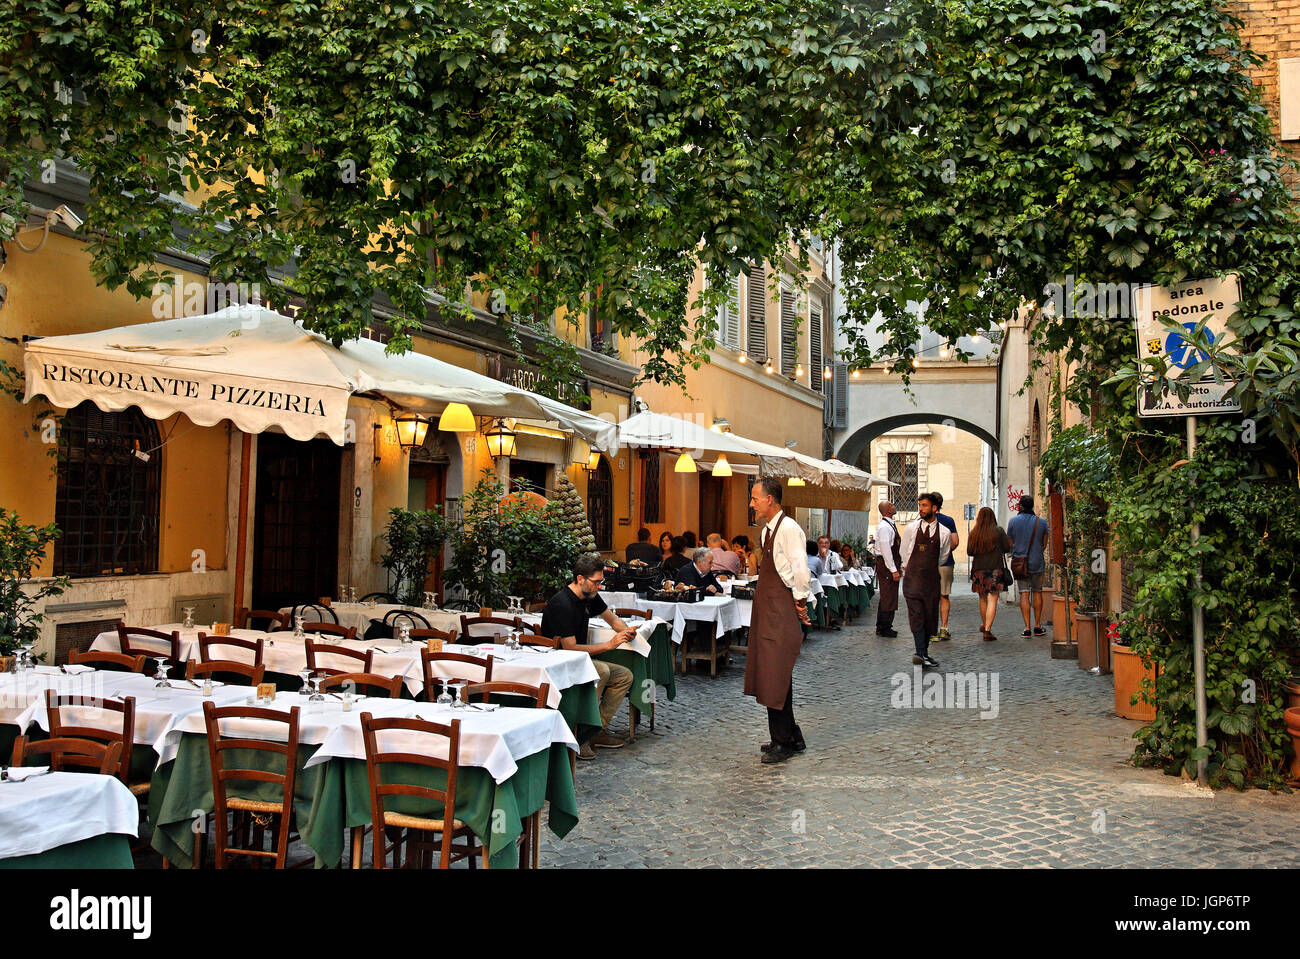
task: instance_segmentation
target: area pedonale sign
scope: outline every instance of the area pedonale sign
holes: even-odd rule
[[[1184,337],[1167,329],[1167,324],[1177,323],[1190,333],[1201,321],[1211,344],[1225,335],[1227,319],[1236,311],[1241,298],[1240,279],[1236,274],[1220,278],[1190,281],[1167,287],[1147,285],[1138,288],[1134,295],[1134,313],[1139,361],[1154,357],[1163,357],[1171,370],[1188,369],[1205,358],[1204,354],[1192,347]],[[1186,403],[1165,386],[1139,386],[1138,411],[1141,417],[1189,416],[1241,412],[1240,403],[1227,396],[1235,384],[1227,379],[1216,382],[1212,372],[1192,386]]]

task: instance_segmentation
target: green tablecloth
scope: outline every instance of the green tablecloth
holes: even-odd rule
[[[619,648],[599,655],[595,658],[621,665],[632,671],[634,680],[629,697],[634,707],[642,712],[649,712],[655,697],[653,690],[655,686],[666,686],[668,700],[673,701],[676,693],[673,645],[669,624],[663,623],[658,626],[650,640],[651,652],[649,658],[627,649]]]
[[[515,842],[522,832],[521,820],[551,803],[548,821],[553,834],[563,837],[577,824],[577,807],[567,746],[559,745],[520,760],[515,775],[498,785],[482,767],[460,767],[455,816],[467,824],[488,847],[492,868],[512,868],[518,865]],[[299,770],[295,785],[295,811],[302,840],[316,854],[318,866],[340,866],[349,827],[372,824],[366,765],[362,759],[334,759],[310,768],[301,768],[318,747],[302,746],[299,752]],[[195,824],[206,822],[201,816],[214,810],[206,736],[198,734],[183,734],[176,758],[155,771],[150,792],[150,821],[156,824],[151,845],[180,869],[192,866]],[[225,754],[232,767],[276,769],[275,758],[255,750],[231,750]],[[278,786],[247,782],[235,784],[238,797],[279,801]],[[414,767],[422,784],[438,786],[441,772]],[[393,804],[387,808],[402,811],[421,811]]]
[[[823,601],[819,606],[823,605],[826,607],[827,623],[832,616],[843,619],[845,609],[845,599],[840,588],[832,586],[823,586]]]
[[[0,859],[0,870],[21,869],[134,869],[131,851],[131,837],[119,834],[104,834],[83,840],[62,845],[41,853],[5,859]]]

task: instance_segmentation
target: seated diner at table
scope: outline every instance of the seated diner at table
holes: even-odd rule
[[[541,635],[558,640],[563,649],[583,651],[589,654],[599,676],[596,688],[602,728],[595,736],[581,745],[579,756],[587,761],[596,758],[592,747],[617,748],[624,746],[625,741],[609,732],[608,727],[630,690],[633,682],[633,673],[625,667],[600,660],[596,656],[622,646],[635,636],[635,630],[622,621],[604,602],[599,593],[604,581],[604,561],[598,554],[580,554],[574,564],[572,582],[553,595],[543,611],[539,630]],[[601,618],[615,632],[613,637],[601,643],[588,643],[588,621],[592,616]]]
[[[662,560],[660,552],[650,541],[651,534],[649,528],[641,527],[637,534],[637,542],[629,544],[625,549],[625,561],[630,563],[636,559],[649,566],[658,565]]]
[[[691,555],[692,562],[680,568],[677,574],[677,582],[690,587],[698,587],[706,595],[720,595],[724,591],[712,571],[713,559],[713,552],[708,547],[699,547]]]
[[[730,550],[720,534],[712,532],[707,538],[706,543],[713,555],[713,567],[716,572],[737,575],[742,571],[742,560],[738,555]]]
[[[671,542],[671,552],[662,562],[662,570],[667,578],[673,579],[680,568],[690,564],[691,560],[684,553],[687,546],[682,536],[673,536]]]
[[[731,551],[739,558],[741,571],[748,576],[757,576],[759,566],[758,559],[751,549],[748,537],[742,534],[733,537],[730,546]]]

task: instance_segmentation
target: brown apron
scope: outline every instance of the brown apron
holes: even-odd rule
[[[878,604],[878,614],[891,614],[897,611],[899,583],[894,580],[893,574],[886,563],[884,557],[878,554],[875,559],[875,567],[880,596]],[[894,527],[894,534],[891,550],[895,570],[901,569],[901,561],[900,536],[896,526],[891,521],[890,525]],[[892,625],[892,615],[887,619]]]
[[[760,704],[775,710],[783,709],[790,689],[794,664],[801,648],[803,635],[792,589],[785,585],[776,569],[773,557],[775,534],[788,517],[783,513],[767,542],[763,542],[763,556],[752,606],[743,694],[755,697]]]
[[[927,637],[937,635],[940,588],[939,562],[941,526],[936,523],[934,534],[927,535],[918,530],[902,581],[903,595],[906,600],[910,630],[914,633],[924,633]]]

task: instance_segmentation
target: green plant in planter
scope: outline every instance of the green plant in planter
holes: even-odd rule
[[[1101,611],[1105,608],[1106,582],[1104,562],[1099,565],[1096,551],[1106,549],[1110,537],[1103,497],[1114,477],[1114,457],[1105,437],[1080,424],[1058,433],[1044,451],[1039,463],[1045,481],[1049,480],[1062,491],[1064,512],[1065,563],[1063,572],[1081,611]]]
[[[450,531],[451,561],[443,576],[450,585],[462,588],[470,598],[482,605],[503,607],[507,596],[516,595],[532,600],[547,598],[570,580],[572,564],[580,545],[565,517],[561,505],[553,501],[541,506],[523,499],[506,498],[503,502],[504,486],[486,469],[483,478],[462,498],[462,521]]]
[[[0,508],[0,655],[12,655],[21,643],[38,641],[43,615],[34,611],[44,600],[61,594],[69,587],[69,578],[61,577],[38,583],[29,583],[33,573],[45,555],[49,546],[61,534],[55,523],[41,528],[21,523],[17,513]]]
[[[423,587],[432,561],[440,552],[448,536],[448,524],[440,508],[418,511],[411,511],[395,507],[390,510],[389,521],[384,533],[387,550],[380,562],[389,573],[392,590],[404,604],[421,605],[423,600]]]

